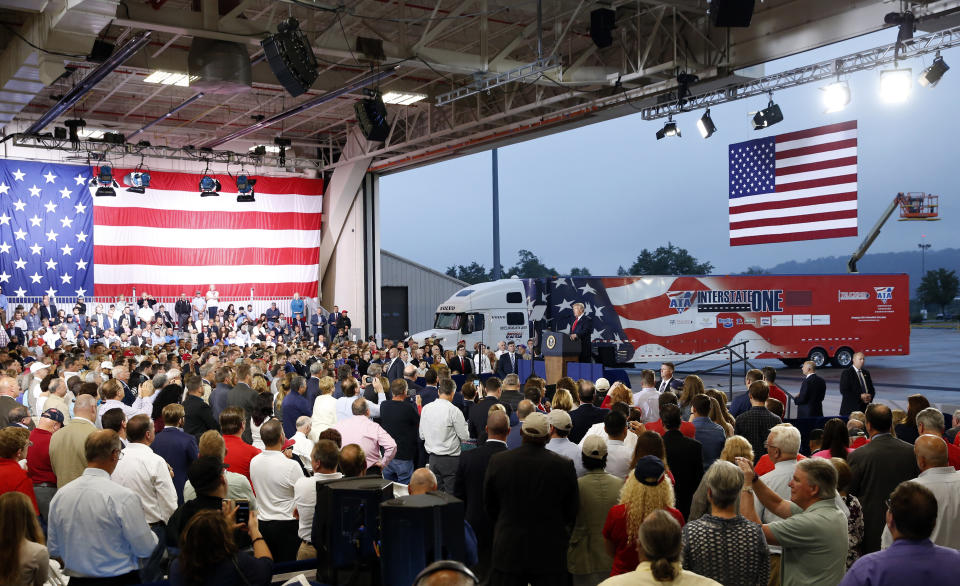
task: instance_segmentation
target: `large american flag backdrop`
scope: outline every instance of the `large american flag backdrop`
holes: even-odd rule
[[[312,296],[317,292],[323,182],[317,179],[257,177],[255,203],[237,203],[235,177],[210,174],[224,186],[219,196],[200,198],[198,187],[201,175],[169,172],[151,172],[151,184],[144,194],[129,193],[121,182],[130,169],[114,169],[117,197],[96,197],[88,183],[98,170],[94,167],[11,160],[0,161],[0,282],[6,295],[29,296],[48,294],[62,296],[131,294],[133,288],[161,297],[204,291],[214,283],[222,296],[248,296],[252,287],[256,296],[289,297],[295,292]]]
[[[731,246],[857,236],[857,121],[841,123],[773,136],[729,145],[729,205]]]

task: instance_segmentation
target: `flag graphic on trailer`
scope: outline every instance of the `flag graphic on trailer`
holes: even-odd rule
[[[90,177],[90,167],[0,159],[0,285],[4,294],[11,298],[44,295],[89,295],[94,291],[93,248],[93,209],[90,192],[87,187]]]
[[[729,146],[729,186],[730,246],[857,236],[857,121],[850,121],[733,144]]]
[[[168,296],[207,290],[208,284],[215,284],[222,297],[249,295],[252,287],[256,296],[289,297],[296,293],[313,296],[317,291],[323,184],[320,179],[256,177],[254,203],[237,203],[236,177],[213,175],[224,186],[219,196],[201,197],[197,186],[202,175],[152,171],[150,185],[145,194],[134,194],[118,188],[116,197],[94,197],[94,233],[95,291],[97,295],[129,294],[134,286],[140,292]],[[116,169],[113,174],[120,180],[130,169]]]

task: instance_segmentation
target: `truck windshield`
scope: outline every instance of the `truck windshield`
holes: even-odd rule
[[[437,313],[435,318],[434,329],[459,330],[461,326],[463,314],[449,313]]]

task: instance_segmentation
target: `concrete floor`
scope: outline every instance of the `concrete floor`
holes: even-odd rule
[[[867,357],[865,368],[870,371],[877,394],[875,401],[906,410],[907,396],[917,393],[925,395],[932,404],[949,414],[960,407],[960,378],[958,372],[960,365],[960,330],[916,328],[911,331],[911,355]],[[799,390],[801,378],[800,369],[788,369],[778,360],[754,360],[750,363],[757,368],[769,365],[778,369],[777,384],[787,392],[795,395]],[[838,414],[840,403],[838,387],[841,369],[826,367],[817,372],[827,381],[827,393],[824,402],[824,414]],[[714,372],[701,374],[706,386],[720,389],[730,394],[728,367],[725,363]],[[734,364],[733,391],[738,395],[746,390],[743,384],[743,364]],[[686,364],[689,372],[712,367],[721,363],[713,361]],[[639,370],[628,372],[635,388],[639,388]],[[648,364],[647,368],[659,369],[659,364]]]

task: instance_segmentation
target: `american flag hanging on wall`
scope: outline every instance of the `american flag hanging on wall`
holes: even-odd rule
[[[857,236],[857,121],[850,121],[733,144],[729,145],[729,180],[730,246]]]
[[[117,197],[95,197],[88,183],[98,169],[82,166],[10,160],[0,162],[0,282],[6,295],[129,295],[135,286],[138,292],[168,296],[216,285],[222,296],[249,295],[252,286],[257,296],[289,297],[295,292],[312,296],[317,290],[323,182],[315,179],[257,177],[255,203],[238,203],[234,177],[211,175],[222,183],[221,196],[200,198],[198,187],[201,175],[152,171],[150,186],[143,195],[127,192],[121,180],[130,169],[114,169]]]

